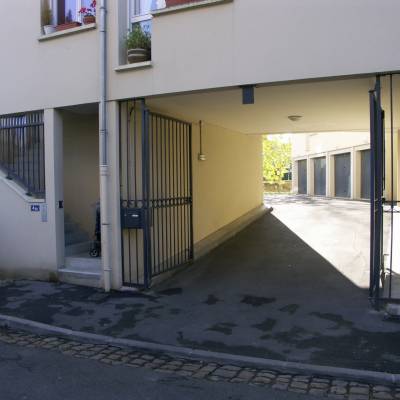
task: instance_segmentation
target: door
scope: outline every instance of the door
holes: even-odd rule
[[[298,194],[307,194],[307,160],[301,160],[297,161],[298,165]]]
[[[150,287],[153,278],[190,262],[193,257],[192,180],[191,125],[186,122],[151,112],[142,101],[127,101],[120,104],[121,170],[121,215],[123,270],[123,284],[129,286]]]
[[[314,193],[315,195],[324,196],[326,195],[326,157],[319,157],[313,159],[314,169]]]
[[[368,150],[364,150],[360,152],[361,158],[361,198],[364,199],[369,199],[370,197],[371,179],[371,153],[369,149]]]
[[[351,157],[350,153],[346,153],[342,154],[338,154],[334,156],[334,169],[335,173],[334,175],[335,183],[334,181],[335,193],[335,197],[349,198],[351,195]]]

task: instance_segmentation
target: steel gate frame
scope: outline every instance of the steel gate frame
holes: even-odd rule
[[[191,262],[194,258],[193,225],[192,144],[192,125],[188,122],[150,111],[142,98],[120,102],[120,144],[121,196],[121,232],[123,285],[148,289],[151,285],[152,279]],[[122,118],[125,111],[126,119]]]
[[[377,74],[374,89],[369,92],[370,106],[371,173],[370,202],[370,282],[369,295],[371,302],[376,309],[379,309],[383,303],[392,302],[399,302],[400,300],[392,297],[393,259],[393,254],[394,244],[393,240],[395,207],[400,201],[394,198],[394,110],[393,87],[393,75],[400,75],[400,73]],[[391,200],[387,200],[384,196],[386,179],[385,172],[386,151],[385,138],[386,130],[390,131],[390,156]],[[386,129],[385,120],[385,111],[382,107],[382,77],[389,77],[389,102],[390,126]],[[384,227],[384,213],[390,213],[389,268],[386,267],[385,262],[383,243]],[[389,276],[386,281],[386,274]],[[388,288],[384,286],[388,284]]]

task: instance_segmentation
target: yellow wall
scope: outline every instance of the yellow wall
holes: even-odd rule
[[[94,205],[99,199],[99,174],[98,167],[99,163],[98,156],[98,119],[97,115],[85,115],[69,113],[63,113],[64,125],[64,201],[65,213],[71,217],[73,221],[77,223],[88,233],[92,235],[94,231],[95,212]]]
[[[263,189],[262,184],[262,137],[242,134],[207,124],[203,124],[203,152],[206,156],[206,161],[199,161],[197,157],[200,149],[199,126],[193,125],[193,193],[194,227],[194,241],[197,242],[256,207],[262,204]]]

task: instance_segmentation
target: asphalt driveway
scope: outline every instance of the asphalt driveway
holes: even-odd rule
[[[62,284],[20,282],[5,284],[0,288],[0,312],[69,328],[128,338],[283,360],[392,372],[400,372],[400,324],[388,321],[370,307],[366,288],[368,251],[368,207],[365,203],[333,200],[314,200],[288,197],[265,199],[273,205],[274,212],[260,219],[184,271],[148,293],[115,293],[107,294],[91,289]]]

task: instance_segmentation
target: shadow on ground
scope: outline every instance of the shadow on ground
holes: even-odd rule
[[[400,372],[400,325],[382,320],[382,315],[370,309],[367,291],[354,285],[275,217],[270,214],[260,219],[186,270],[148,293],[115,292],[108,294],[92,289],[68,285],[21,281],[2,285],[0,289],[0,312],[72,329],[122,337],[274,359],[392,372]]]

